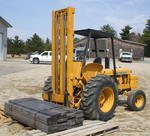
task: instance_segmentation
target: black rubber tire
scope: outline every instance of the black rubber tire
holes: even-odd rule
[[[132,91],[129,95],[127,99],[127,103],[129,108],[133,111],[140,111],[144,109],[146,102],[146,96],[144,92],[145,91],[139,90],[135,90],[137,91]],[[138,95],[142,95],[144,98],[144,102],[142,106],[141,107],[137,107],[135,104],[137,94]]]
[[[91,77],[93,78],[89,81],[88,81],[81,95],[81,109],[83,110],[85,118],[95,120],[101,120],[106,121],[112,118],[116,107],[118,102],[118,92],[116,84],[113,79],[109,76],[105,75],[98,75],[94,77]],[[110,87],[113,91],[114,95],[114,102],[112,107],[108,112],[104,112],[99,108],[99,104],[98,102],[99,94],[104,90],[102,89],[106,87]]]
[[[39,59],[38,58],[34,58],[33,60],[33,64],[39,64]]]
[[[46,81],[45,80],[44,86],[42,90],[43,91],[42,94],[47,93],[50,95],[52,92],[52,77],[50,75]],[[49,100],[47,101],[51,101],[51,99],[49,95]]]

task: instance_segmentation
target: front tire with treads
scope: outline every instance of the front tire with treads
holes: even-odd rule
[[[85,87],[85,88],[82,93],[81,98],[81,106],[80,106],[84,113],[85,118],[94,120],[95,119],[106,121],[112,118],[113,116],[113,114],[117,105],[118,99],[118,92],[116,84],[113,79],[112,77],[105,75],[98,75],[94,77],[91,77],[93,78],[89,81],[88,81]]]
[[[146,96],[144,92],[145,91],[139,90],[135,90],[137,91],[131,91],[131,92],[128,97],[127,102],[130,109],[134,111],[140,111],[144,109],[146,102]]]

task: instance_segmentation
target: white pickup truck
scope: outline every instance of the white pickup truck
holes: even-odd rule
[[[75,48],[74,52],[74,56],[75,60],[79,60],[78,61],[83,59],[84,57],[85,47],[79,47]]]
[[[120,53],[120,61],[125,62],[132,62],[133,58],[133,53],[131,52],[124,52],[124,51]]]
[[[34,64],[39,64],[41,62],[51,62],[52,60],[52,52],[50,51],[45,51],[40,54],[31,55],[30,58],[30,62]]]

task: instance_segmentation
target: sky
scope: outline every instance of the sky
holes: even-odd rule
[[[35,32],[44,39],[48,38],[51,39],[51,27],[52,17],[51,15],[53,10],[57,10],[71,6],[75,8],[75,23],[74,30],[90,28],[96,29],[100,29],[100,27],[104,25],[109,24],[118,32],[118,36],[124,26],[129,25],[133,27],[132,31],[138,33],[142,33],[146,23],[146,21],[150,16],[150,0],[0,0],[0,16],[1,16],[10,23],[14,27],[8,29],[8,37],[13,38],[17,34],[21,39],[25,40],[31,37]]]

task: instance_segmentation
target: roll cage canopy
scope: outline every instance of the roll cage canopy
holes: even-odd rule
[[[99,30],[89,29],[83,29],[81,30],[77,30],[73,33],[80,35],[87,37],[88,37],[87,43],[85,48],[84,55],[84,64],[86,63],[86,59],[88,55],[91,44],[91,38],[95,39],[94,40],[95,50],[95,55],[97,59],[98,55],[98,52],[96,39],[105,38],[109,38],[111,39],[112,55],[113,63],[113,67],[114,77],[115,81],[117,81],[116,76],[116,68],[115,55],[114,44],[113,37],[114,39],[114,34],[108,32],[104,32]]]
[[[114,36],[114,34],[106,32],[100,31],[101,30],[87,29],[84,29],[80,30],[76,30],[75,33],[76,34],[88,37],[91,32],[91,38],[97,39],[102,38],[113,38]]]

